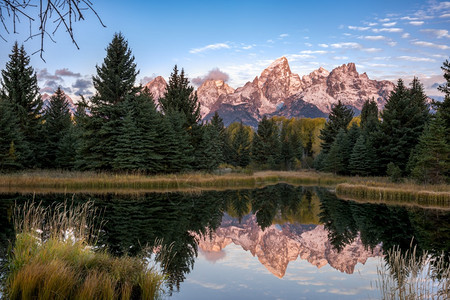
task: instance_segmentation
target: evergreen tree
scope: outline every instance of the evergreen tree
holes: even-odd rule
[[[43,167],[50,168],[59,168],[63,167],[58,163],[61,162],[60,157],[66,153],[61,153],[61,147],[62,139],[69,134],[73,125],[69,108],[69,105],[64,92],[59,86],[54,95],[50,96],[49,106],[45,109],[44,116],[45,122],[44,126],[47,139]],[[67,149],[69,145],[65,145],[63,148]],[[66,137],[65,144],[69,141]]]
[[[11,103],[7,100],[0,98],[0,171],[7,171],[20,169],[23,167],[22,162],[22,156],[28,149],[27,145],[24,141],[23,135],[19,125],[19,121],[14,111]]]
[[[92,77],[96,93],[91,99],[91,104],[88,108],[91,113],[84,123],[83,138],[79,156],[85,161],[77,164],[88,169],[96,169],[109,170],[113,169],[113,163],[117,152],[115,148],[118,142],[117,140],[120,135],[122,120],[125,116],[122,103],[130,97],[134,97],[139,91],[134,85],[138,71],[136,71],[136,64],[126,41],[120,33],[115,35],[106,50],[107,54],[101,66],[97,66],[97,76]]]
[[[334,141],[336,136],[340,129],[344,129],[346,131],[348,125],[352,119],[354,114],[351,108],[349,108],[342,104],[339,100],[337,105],[334,105],[329,115],[329,119],[325,125],[325,127],[320,131],[320,135],[319,137],[322,141],[322,149],[326,154],[330,150],[331,146]]]
[[[194,126],[193,129],[197,131],[193,135],[200,137],[196,151],[194,153],[193,168],[198,170],[202,170],[211,171],[217,168],[222,161],[222,153],[223,149],[220,144],[220,133],[217,127],[211,124],[200,126]]]
[[[343,174],[347,173],[348,165],[350,157],[350,151],[351,151],[347,134],[344,129],[341,128],[338,133],[332,145],[324,163],[324,167],[326,171],[332,172],[336,174]]]
[[[298,140],[297,138],[294,142],[288,135],[287,128],[287,126],[283,124],[282,127],[280,135],[281,145],[281,150],[280,157],[285,169],[288,170],[292,169],[293,164],[296,157],[296,149],[298,152]]]
[[[441,68],[444,72],[444,78],[446,81],[444,84],[438,87],[438,90],[444,93],[445,93],[444,101],[442,102],[434,102],[434,104],[441,115],[441,119],[442,117],[443,119],[448,133],[450,130],[450,64],[448,60],[446,60]],[[450,134],[447,134],[447,142],[450,143]]]
[[[365,130],[369,132],[377,129],[378,123],[379,125],[378,113],[378,109],[377,104],[373,98],[370,100],[366,100],[363,105],[361,112],[361,116],[360,114],[361,120],[360,125],[361,129]]]
[[[258,123],[258,127],[257,131],[254,135],[252,146],[252,160],[260,165],[265,165],[269,167],[273,168],[279,163],[280,145],[279,137],[278,132],[278,128],[273,120],[269,120],[265,115],[262,120]]]
[[[344,160],[342,155],[340,142],[342,142],[336,138],[334,142],[332,144],[329,151],[326,154],[326,158],[323,163],[323,168],[325,171],[332,172],[335,174],[340,174],[344,172],[345,172]]]
[[[389,162],[394,162],[404,172],[412,149],[417,145],[418,140],[429,117],[429,111],[425,102],[427,97],[424,95],[422,86],[416,77],[411,84],[411,89],[407,89],[404,85],[402,79],[399,79],[397,85],[387,101],[385,108],[382,114],[383,121],[381,125],[381,131],[379,143],[380,147],[379,155],[384,169]]]
[[[372,173],[375,166],[376,159],[375,158],[375,153],[371,144],[368,140],[367,135],[363,132],[358,138],[353,148],[350,159],[349,165],[349,169],[352,174],[364,176],[370,175]]]
[[[183,113],[175,111],[163,116],[160,131],[160,139],[164,141],[164,148],[160,149],[160,153],[163,158],[163,171],[167,173],[174,173],[182,171],[189,170],[193,161],[193,149],[190,143],[190,137],[184,128],[185,122],[185,117]]]
[[[450,169],[450,144],[446,141],[447,134],[444,120],[439,112],[431,121],[424,131],[420,138],[414,153],[411,157],[409,163],[413,165],[411,168],[413,177],[424,183],[439,183],[444,181]]]
[[[2,99],[10,102],[19,122],[19,127],[29,151],[24,152],[19,158],[21,164],[28,168],[39,167],[42,161],[42,157],[45,152],[42,136],[43,136],[43,121],[41,116],[43,103],[39,93],[36,74],[33,68],[29,66],[30,60],[24,49],[23,44],[20,48],[16,42],[13,47],[12,52],[9,56],[10,60],[7,62],[6,67],[2,72],[2,84],[1,95]]]
[[[251,147],[250,135],[249,133],[241,122],[238,127],[233,137],[231,137],[230,154],[230,162],[235,166],[246,167],[250,162],[250,145]]]
[[[169,114],[174,111],[180,112],[184,114],[184,119],[185,121],[184,128],[187,129],[198,123],[200,119],[200,105],[198,102],[197,95],[194,90],[193,86],[189,85],[189,81],[185,74],[183,68],[178,75],[178,69],[176,64],[171,75],[164,96],[159,101],[161,109],[164,114]]]
[[[228,149],[227,144],[227,138],[224,125],[223,120],[218,114],[217,111],[216,111],[211,120],[211,124],[218,135],[218,138],[214,146],[220,149],[220,153],[218,156],[219,164],[225,162]]]

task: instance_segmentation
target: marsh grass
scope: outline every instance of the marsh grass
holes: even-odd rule
[[[244,172],[224,174],[196,173],[158,175],[148,176],[137,173],[119,174],[110,173],[76,172],[38,171],[28,171],[30,172],[0,175],[0,191],[14,192],[29,188],[47,190],[55,190],[71,192],[90,190],[100,191],[105,190],[177,190],[238,188],[245,187],[250,188],[283,182],[293,184],[316,185],[330,185],[345,182],[345,178],[326,174],[322,174],[315,172],[283,172],[279,171],[249,172]]]
[[[427,186],[408,184],[391,184],[370,182],[365,184],[354,184],[344,183],[336,185],[336,193],[338,197],[355,200],[370,200],[378,202],[398,203],[399,204],[405,203],[414,204],[421,206],[427,206],[450,207],[450,193],[448,185],[432,186]]]
[[[105,251],[95,251],[95,242],[100,228],[94,225],[100,222],[93,222],[98,212],[93,209],[93,202],[88,202],[83,205],[75,206],[64,203],[51,207],[46,207],[33,203],[15,208],[15,224],[17,236],[8,263],[8,272],[5,293],[8,299],[154,299],[160,297],[162,293],[162,288],[165,278],[155,267],[150,267],[143,258],[129,257],[113,257]]]
[[[397,246],[388,251],[385,263],[381,267],[377,267],[378,280],[376,282],[376,288],[380,291],[382,299],[386,300],[395,299],[412,299],[440,299],[444,300],[450,298],[450,266],[447,258],[443,255],[436,257],[430,256],[427,252],[423,252],[421,255],[417,253],[415,246],[403,253]]]

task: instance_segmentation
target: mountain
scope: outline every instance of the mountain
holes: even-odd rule
[[[66,94],[65,94],[67,102],[68,102],[68,107],[72,115],[74,115],[76,111],[76,104],[74,104],[73,100]],[[50,98],[52,95],[47,94],[49,93],[45,93],[41,95],[41,97],[43,101],[43,110],[50,106]]]
[[[257,223],[255,215],[249,215],[243,218],[240,223],[235,219],[225,215],[219,228],[212,233],[208,233],[198,238],[199,248],[208,256],[215,257],[219,256],[210,254],[219,253],[228,245],[232,243],[241,246],[243,250],[248,251],[260,261],[271,273],[280,278],[284,277],[289,262],[300,258],[320,268],[328,264],[339,271],[352,274],[357,263],[365,263],[369,257],[376,257],[382,255],[380,244],[371,251],[365,248],[359,237],[340,251],[334,249],[328,238],[328,232],[323,225],[306,225],[302,224],[272,225],[262,231]]]
[[[354,63],[345,64],[336,68],[329,72],[322,67],[301,78],[296,74],[292,73],[288,61],[284,56],[276,60],[251,82],[247,82],[244,86],[232,91],[232,88],[222,90],[222,94],[217,93],[217,88],[212,82],[206,81],[198,88],[203,92],[198,94],[198,99],[202,106],[202,119],[209,120],[216,110],[224,120],[225,125],[238,121],[254,126],[261,119],[263,115],[293,117],[326,117],[331,110],[332,106],[340,100],[356,112],[360,111],[365,100],[369,98],[374,98],[380,108],[384,107],[387,98],[395,85],[389,81],[379,81],[369,79],[366,73],[359,74]],[[227,84],[220,82],[221,87]],[[213,95],[217,96],[215,102]]]
[[[148,88],[154,99],[156,101],[164,96],[166,89],[167,84],[165,80],[162,76],[158,76],[152,80],[144,86]]]

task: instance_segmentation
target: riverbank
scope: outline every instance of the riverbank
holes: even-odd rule
[[[332,174],[312,171],[274,171],[246,172],[235,172],[226,174],[194,173],[159,175],[124,174],[85,172],[51,171],[30,171],[17,173],[0,175],[0,193],[49,193],[53,192],[62,193],[122,193],[126,194],[135,193],[176,191],[189,192],[200,192],[204,190],[216,190],[250,188],[256,188],[279,183],[286,183],[294,185],[322,186],[336,189],[337,195],[345,199],[395,203],[409,203],[423,206],[434,204],[444,207],[450,207],[450,185],[445,184],[437,185],[420,185],[407,181],[403,183],[392,183],[385,177],[363,177],[337,176]]]

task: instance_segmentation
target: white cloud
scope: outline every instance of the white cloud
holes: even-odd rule
[[[447,13],[442,15],[441,14],[440,18],[450,18],[450,13]]]
[[[420,62],[437,62],[434,59],[421,57],[404,56],[400,56],[396,58],[409,61]]]
[[[404,38],[409,38],[410,36],[410,34],[408,33],[404,33],[404,35],[403,33],[401,37]]]
[[[291,54],[289,55],[283,55],[291,62],[304,59],[311,59],[316,57],[308,54]]]
[[[379,29],[372,29],[372,31],[377,33],[380,32],[387,32],[394,33],[401,32],[404,30],[401,28],[383,28]]]
[[[375,36],[363,36],[359,37],[362,39],[371,40],[384,40],[387,38],[384,36],[379,35]]]
[[[397,42],[393,41],[391,41],[387,43],[389,46],[393,47],[397,45]]]
[[[441,11],[446,9],[450,9],[450,2],[446,2],[448,1],[445,2],[435,3],[431,6],[431,10],[437,11]]]
[[[449,32],[448,30],[440,29],[424,29],[420,31],[422,32],[426,32],[430,33],[434,36],[439,39],[444,37],[446,38],[450,38]]]
[[[382,26],[387,27],[391,27],[396,25],[398,23],[396,22],[389,22],[391,23],[386,23],[382,24]]]
[[[372,63],[367,63],[365,64],[371,67],[381,67],[386,68],[397,67],[396,65],[388,64]]]
[[[418,20],[418,18],[417,17],[413,17],[405,16],[407,17],[402,17],[401,20],[405,20],[412,21]]]
[[[247,50],[248,50],[254,47],[251,45],[247,45],[249,46],[243,46],[242,49]]]
[[[375,26],[379,24],[374,22],[370,22],[366,25],[373,26]]]
[[[329,45],[333,48],[342,49],[359,49],[363,47],[358,43],[352,42],[343,42],[341,43],[336,43]]]
[[[210,50],[229,49],[231,48],[230,45],[229,45],[225,43],[218,43],[216,44],[211,44],[204,47],[191,49],[189,52],[193,54],[204,52]]]
[[[270,39],[265,42],[273,44],[275,42],[271,39]]]
[[[418,26],[420,26],[424,24],[424,21],[412,21],[408,23],[411,25]]]
[[[324,54],[328,53],[328,51],[322,50],[304,50],[299,53],[306,54]]]
[[[361,50],[367,52],[371,53],[378,52],[382,51],[382,49],[378,48],[365,48]]]
[[[450,47],[446,45],[435,44],[430,42],[420,41],[413,41],[415,42],[411,42],[415,45],[427,47],[438,48],[436,49],[446,50],[450,49]]]
[[[332,59],[337,60],[347,60],[350,58],[346,56],[335,56],[333,57],[332,58]]]
[[[284,38],[289,36],[289,34],[285,33],[279,35],[280,38]]]
[[[348,29],[361,31],[365,31],[370,29],[370,27],[366,27],[352,26],[348,26]]]
[[[386,18],[382,19],[377,19],[381,22],[388,22],[391,20],[389,18]]]
[[[318,46],[323,48],[327,48],[330,46],[326,44],[318,44]]]
[[[304,43],[307,47],[311,47],[314,46],[310,43]]]

